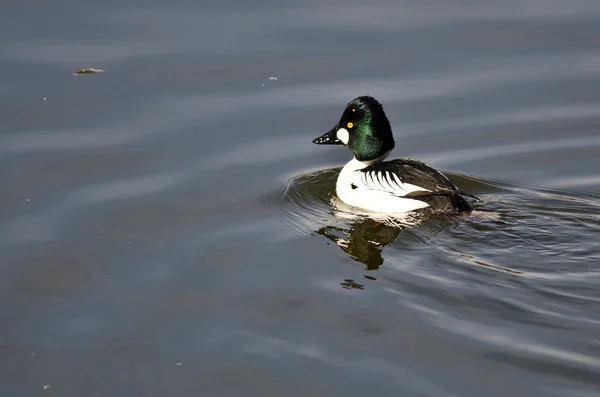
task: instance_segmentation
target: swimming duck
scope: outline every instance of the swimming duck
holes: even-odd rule
[[[471,211],[471,207],[463,196],[476,197],[460,190],[442,173],[420,161],[409,159],[398,159],[384,161],[396,146],[390,124],[381,104],[372,96],[360,96],[348,103],[337,125],[325,134],[312,140],[316,144],[343,145],[352,150],[354,158],[343,167],[337,179],[336,192],[340,200],[351,206],[379,213],[404,213],[426,208],[436,212],[460,212]]]

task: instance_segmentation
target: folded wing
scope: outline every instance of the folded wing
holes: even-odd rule
[[[433,195],[445,195],[450,196],[457,195],[462,195],[477,198],[471,194],[460,191],[447,177],[438,171],[422,162],[410,159],[397,159],[385,162],[377,163],[359,170],[362,182],[370,189],[385,191],[393,195],[401,197],[418,199]]]

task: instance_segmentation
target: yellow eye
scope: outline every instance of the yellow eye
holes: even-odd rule
[[[347,125],[348,128],[353,128],[353,123],[352,122],[348,122]]]

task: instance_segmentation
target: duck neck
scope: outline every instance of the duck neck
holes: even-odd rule
[[[382,161],[390,154],[390,150],[383,155],[374,159],[365,161],[360,161],[354,158],[345,165],[342,170],[342,174],[349,172],[351,172],[362,169],[371,165]]]
[[[389,155],[391,151],[392,150],[389,150],[382,155],[374,159],[370,160],[366,160],[360,161],[355,158],[352,160],[361,163],[365,167],[369,166],[373,164],[381,162],[386,159]]]

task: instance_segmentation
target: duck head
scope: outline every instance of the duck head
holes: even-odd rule
[[[370,96],[360,96],[349,102],[344,110],[338,123],[332,129],[321,136],[314,139],[312,143],[319,144],[344,145],[351,149],[356,159],[362,162],[368,162],[380,158],[388,153],[394,148],[395,144],[390,124],[381,104],[374,98]]]

